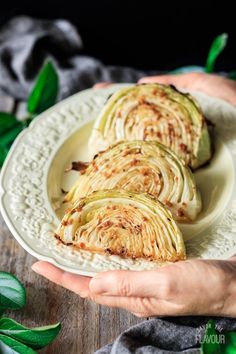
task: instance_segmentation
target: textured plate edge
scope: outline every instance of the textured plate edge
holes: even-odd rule
[[[8,167],[11,157],[14,153],[17,146],[26,133],[33,129],[35,124],[45,116],[52,112],[57,111],[60,107],[66,104],[70,103],[70,101],[74,101],[75,97],[81,94],[87,94],[85,93],[92,90],[88,89],[77,93],[63,100],[39,115],[32,122],[29,127],[22,131],[15,140],[10,150],[2,168],[0,175],[0,210],[7,225],[10,231],[19,244],[30,254],[36,258],[40,260],[47,261],[64,270],[69,271],[69,272],[86,276],[92,276],[98,273],[96,272],[91,272],[79,269],[74,268],[70,266],[66,266],[57,261],[55,258],[39,253],[33,249],[23,240],[14,226],[9,215],[7,213],[4,206],[4,197],[6,196],[7,192],[4,187],[4,177]],[[236,107],[220,99],[209,96],[202,93],[198,92],[191,91],[191,93],[201,95],[207,98],[217,100],[221,104],[226,104],[230,107],[235,110]],[[218,258],[219,259],[226,259],[233,256],[236,251],[236,247],[233,252],[229,251],[224,253],[224,257]],[[116,84],[112,86],[118,88],[128,86],[132,84]],[[234,168],[234,172],[236,172],[236,165],[231,154],[233,162]],[[101,90],[109,92],[109,87]],[[231,203],[232,195],[228,202]]]
[[[45,255],[36,251],[29,245],[22,238],[19,234],[5,208],[4,203],[4,199],[7,195],[7,191],[4,186],[4,178],[13,154],[14,154],[16,148],[20,142],[29,131],[33,129],[36,124],[46,116],[51,113],[57,111],[60,107],[70,103],[70,101],[73,102],[76,97],[80,95],[85,95],[93,89],[91,88],[85,90],[77,92],[71,96],[57,103],[56,104],[40,114],[30,123],[30,125],[21,132],[14,141],[10,149],[2,167],[0,173],[0,211],[6,224],[10,231],[13,236],[23,249],[38,260],[46,261],[58,267],[63,270],[68,271],[75,274],[86,276],[93,276],[97,274],[97,272],[92,272],[63,265],[54,258],[50,256]],[[112,88],[116,87],[119,88],[131,85],[133,85],[129,83],[122,84],[114,84]],[[111,87],[101,89],[104,91],[109,91]]]

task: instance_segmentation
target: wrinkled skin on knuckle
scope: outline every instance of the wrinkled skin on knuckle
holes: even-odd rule
[[[98,296],[96,294],[90,293],[87,297],[88,299],[94,302],[98,303]]]
[[[163,278],[159,285],[159,288],[158,292],[159,296],[162,300],[169,300],[173,299],[176,295],[177,291],[177,283],[176,278],[172,272],[168,272]]]
[[[151,299],[146,297],[142,298],[143,297],[135,297],[137,298],[132,298],[132,300],[130,302],[131,311],[136,313],[141,314],[145,317],[149,316],[148,315],[148,314],[152,314],[154,309]]]
[[[130,281],[126,277],[119,273],[117,273],[117,275],[115,277],[117,289],[120,296],[128,297],[132,295],[132,286]]]

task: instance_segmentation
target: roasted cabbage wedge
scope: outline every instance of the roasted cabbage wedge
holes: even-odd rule
[[[66,196],[65,201],[75,203],[77,199],[85,196],[95,191],[107,189],[123,189],[131,192],[148,193],[159,199],[163,203],[170,209],[176,220],[181,221],[194,221],[201,210],[201,198],[196,186],[195,180],[193,174],[184,161],[177,157],[177,155],[163,145],[157,142],[137,141],[127,141],[118,143],[107,150],[96,155],[92,162],[87,167],[86,163],[82,171],[83,164],[80,165],[80,175],[77,181],[70,191]]]
[[[74,206],[65,215],[57,231],[56,236],[63,244],[73,246],[76,248],[89,251],[93,253],[116,255],[126,258],[143,258],[148,260],[164,262],[182,260],[186,258],[185,249],[182,235],[175,222],[169,210],[160,202],[155,198],[148,195],[127,192],[120,190],[108,190],[104,191],[98,191],[78,200]]]
[[[110,97],[95,122],[94,127],[89,142],[89,148],[92,155],[105,149],[116,142],[126,140],[152,140],[157,141],[168,147],[186,162],[190,166],[194,169],[206,163],[211,157],[211,144],[206,121],[199,105],[195,99],[189,94],[180,92],[172,86],[157,84],[141,84],[120,89]]]

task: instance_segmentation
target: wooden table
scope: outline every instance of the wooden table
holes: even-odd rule
[[[7,227],[0,214],[0,270],[10,272],[14,274],[22,281],[26,288],[27,292],[27,306],[22,310],[16,311],[9,313],[11,317],[27,326],[40,326],[55,323],[60,321],[62,325],[62,330],[56,340],[49,346],[39,353],[58,354],[91,354],[105,344],[110,343],[123,331],[141,320],[123,310],[116,309],[112,309],[95,304],[87,300],[81,298],[77,295],[52,283],[37,275],[31,270],[31,266],[36,259],[23,250],[13,237]],[[19,118],[25,115],[25,104],[16,102],[11,97],[5,96],[0,96],[0,111],[14,112]]]

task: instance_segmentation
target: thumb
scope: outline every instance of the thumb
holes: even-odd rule
[[[131,297],[139,296],[137,297],[142,297],[157,295],[158,283],[164,281],[161,278],[159,270],[141,271],[129,271],[121,270],[119,271],[111,271],[100,273],[91,279],[89,286],[90,292],[97,294],[109,295],[114,296]]]
[[[112,85],[112,83],[108,82],[99,82],[93,85],[93,89],[101,89]]]
[[[199,73],[186,73],[184,74],[164,75],[156,76],[144,77],[140,79],[138,83],[156,83],[174,85],[181,88],[190,88],[194,86],[194,83],[197,78],[199,78]]]

